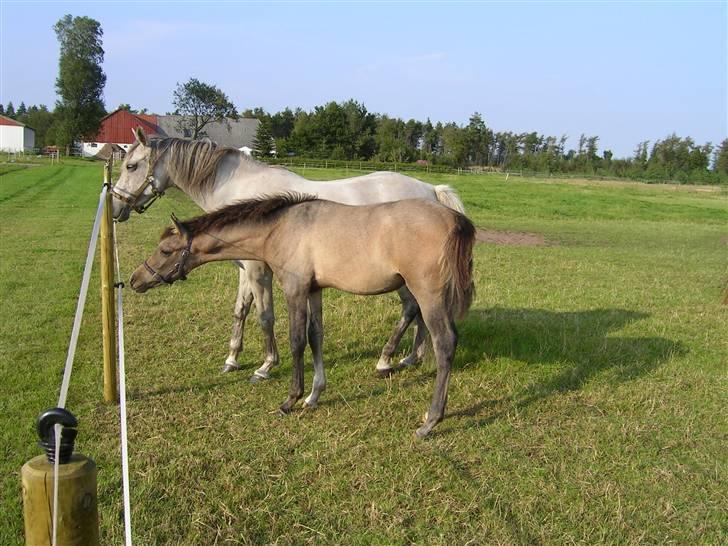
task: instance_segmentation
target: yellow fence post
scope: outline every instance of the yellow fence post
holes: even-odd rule
[[[103,351],[104,383],[104,400],[108,403],[118,403],[116,355],[114,285],[113,252],[112,203],[111,193],[107,192],[100,230],[100,240],[102,319]],[[104,182],[110,190],[112,164],[111,160],[107,160],[104,171]]]

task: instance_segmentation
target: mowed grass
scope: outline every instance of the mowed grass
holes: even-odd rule
[[[247,379],[262,360],[262,338],[252,316],[247,327],[242,372],[222,375],[238,274],[230,264],[211,264],[192,273],[188,281],[140,295],[124,289],[133,527],[137,544],[422,544],[639,543],[722,544],[728,535],[726,490],[728,309],[720,303],[727,278],[728,203],[725,192],[674,191],[664,186],[550,183],[493,176],[431,175],[424,180],[456,186],[478,227],[545,234],[547,247],[476,245],[475,266],[478,294],[468,317],[459,324],[460,342],[451,381],[447,417],[426,442],[412,436],[429,402],[435,374],[432,360],[382,381],[372,373],[378,353],[399,313],[397,296],[355,297],[328,290],[324,297],[325,354],[329,384],[319,408],[280,417],[274,412],[286,396],[291,371],[285,305],[276,291],[278,341],[283,361],[272,381],[252,386]],[[40,411],[56,404],[86,248],[100,186],[102,167],[61,165],[10,172],[0,177],[0,393],[0,544],[22,544],[20,466],[38,453],[33,422]],[[100,308],[95,270],[67,405],[81,419],[78,449],[98,462],[102,543],[122,544],[118,409],[102,403]],[[118,227],[124,279],[152,250],[172,211],[185,218],[198,212],[185,196],[173,190],[144,215]],[[305,176],[321,179],[346,175],[344,171],[306,169]],[[310,357],[307,353],[306,387],[311,383]]]

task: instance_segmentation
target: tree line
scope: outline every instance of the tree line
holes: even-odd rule
[[[481,167],[486,169],[598,175],[654,180],[672,180],[681,182],[712,183],[728,182],[728,138],[715,148],[711,143],[699,144],[689,137],[680,137],[673,134],[652,143],[645,141],[638,143],[632,157],[616,159],[610,150],[599,150],[599,136],[580,135],[575,149],[565,147],[569,137],[544,135],[537,132],[517,133],[509,131],[495,131],[488,126],[480,113],[474,112],[466,125],[397,118],[369,112],[364,105],[354,100],[342,102],[331,102],[308,111],[288,108],[270,114],[260,107],[243,111],[242,116],[259,118],[261,124],[255,145],[260,155],[266,156],[272,151],[283,157],[292,155],[316,159],[351,160],[366,160],[397,163],[424,162],[455,167]]]

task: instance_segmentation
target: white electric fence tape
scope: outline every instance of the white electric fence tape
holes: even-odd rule
[[[122,298],[122,284],[117,284],[118,339],[118,365],[119,381],[120,415],[121,444],[122,466],[123,508],[125,532],[125,546],[132,546],[131,523],[130,493],[128,459],[127,413],[126,402],[125,367],[125,357]],[[115,256],[115,266],[117,283],[121,282],[120,266],[116,234],[116,223],[113,227],[113,241]]]
[[[108,188],[104,185],[101,192],[87,253],[86,261],[72,331],[58,402],[58,407],[65,408],[66,401],[76,349],[91,273],[99,231],[101,218]],[[57,546],[58,483],[58,473],[61,425],[56,423],[54,427],[55,439],[55,453],[53,491],[52,540],[52,546]]]

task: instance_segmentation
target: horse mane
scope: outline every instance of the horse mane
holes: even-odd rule
[[[151,139],[150,146],[157,152],[157,158],[165,156],[168,175],[175,184],[182,187],[194,196],[199,196],[211,190],[214,184],[217,168],[220,162],[229,155],[236,155],[255,166],[261,164],[235,148],[221,147],[209,139],[193,140],[171,137],[157,139]]]
[[[315,195],[292,192],[287,192],[268,196],[240,201],[217,210],[179,223],[193,236],[198,233],[213,229],[221,229],[227,226],[241,221],[252,222],[264,222],[273,219],[276,213],[294,205],[319,199]],[[163,234],[162,238],[170,234],[173,228],[169,227]]]

